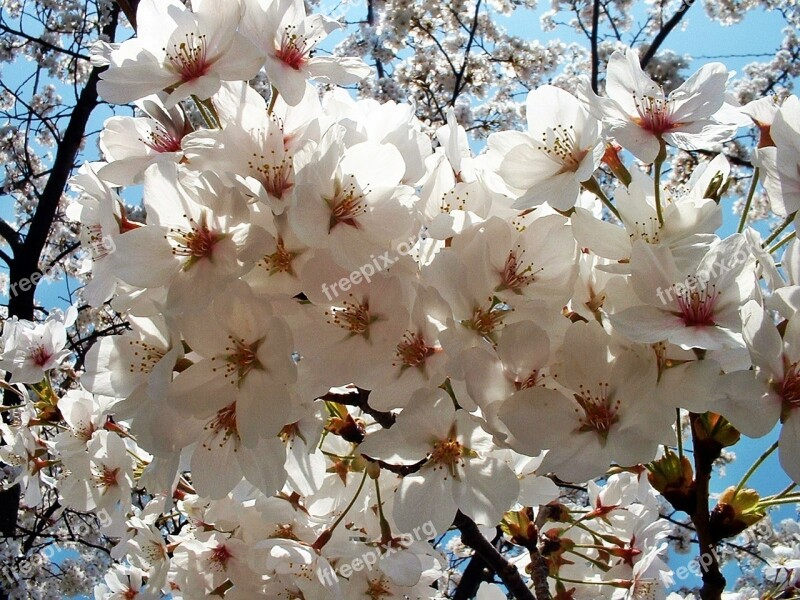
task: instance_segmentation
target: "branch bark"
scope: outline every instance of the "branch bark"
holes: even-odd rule
[[[453,600],[468,600],[475,597],[482,582],[491,581],[493,572],[485,560],[476,552],[472,555],[463,573],[453,596]],[[496,544],[501,535],[499,528],[494,538],[491,542],[492,546]]]
[[[468,67],[470,54],[477,30],[479,13],[481,4],[481,0],[477,0],[472,23],[469,32],[469,36],[465,51],[461,68],[456,74],[453,93],[451,100],[450,105],[454,106],[457,99],[465,85],[464,77]]]
[[[592,16],[592,26],[590,39],[591,49],[591,86],[595,94],[598,94],[599,62],[600,62],[598,48],[599,22],[600,4],[600,0],[594,0]]]
[[[370,391],[360,388],[354,387],[351,392],[344,394],[329,392],[319,398],[319,399],[359,408],[365,413],[373,417],[383,428],[388,429],[394,425],[396,418],[394,414],[390,412],[379,411],[369,406],[368,402]]]
[[[695,422],[700,416],[695,414],[690,414],[695,466],[695,483],[696,501],[694,509],[690,517],[695,528],[699,544],[700,564],[704,566],[702,577],[703,585],[700,591],[701,600],[720,600],[725,587],[726,581],[720,570],[715,541],[710,526],[709,499],[709,487],[713,464],[720,455],[721,447],[708,443],[708,440],[700,440],[696,434]]]
[[[517,600],[535,600],[533,594],[523,580],[515,566],[509,563],[498,551],[480,532],[475,522],[460,511],[458,511],[453,524],[461,531],[461,538],[463,543],[474,550],[488,566],[500,577],[504,584]]]
[[[673,29],[677,26],[696,0],[683,0],[681,6],[676,12],[663,26],[653,40],[641,60],[640,64],[643,70],[656,53]]]

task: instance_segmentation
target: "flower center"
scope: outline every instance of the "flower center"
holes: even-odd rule
[[[154,565],[168,558],[168,553],[166,548],[160,541],[152,540],[142,546],[142,549],[145,556],[150,565]]]
[[[158,362],[164,357],[165,353],[160,349],[152,345],[146,343],[140,340],[129,340],[128,345],[139,349],[133,350],[133,358],[129,365],[129,373],[150,373]]]
[[[350,174],[349,181],[346,185],[336,176],[334,186],[334,194],[332,198],[325,198],[326,203],[329,205],[331,212],[329,223],[329,232],[335,227],[340,224],[346,225],[359,229],[360,225],[357,220],[357,217],[365,213],[367,209],[364,200],[364,195],[359,189],[354,180],[354,177]]]
[[[227,568],[227,564],[232,557],[233,556],[229,549],[223,544],[218,544],[212,551],[209,560],[211,568],[217,571],[225,571]]]
[[[295,533],[293,529],[293,525],[290,523],[286,524],[278,524],[273,532],[269,537],[271,539],[285,539],[290,540],[299,541],[299,539]]]
[[[283,239],[278,237],[276,245],[276,250],[271,254],[264,256],[260,264],[264,268],[269,272],[269,276],[278,273],[287,273],[294,276],[295,275],[292,268],[292,262],[298,253],[289,252],[285,247]]]
[[[140,141],[158,153],[176,152],[181,150],[181,139],[172,135],[157,122],[147,135],[147,139],[140,138]]]
[[[307,62],[310,57],[313,42],[309,43],[305,36],[297,33],[295,25],[288,25],[284,30],[281,40],[280,46],[275,53],[276,58],[294,70],[300,70]]]
[[[229,380],[238,387],[249,373],[254,369],[262,369],[264,368],[258,358],[258,349],[264,338],[248,344],[243,339],[237,339],[232,336],[228,336],[232,345],[226,346],[225,351],[230,353],[224,356],[226,363],[224,367],[224,378]],[[211,360],[216,361],[218,357],[212,357]],[[212,371],[216,372],[217,368],[213,366]]]
[[[219,410],[216,415],[204,428],[206,430],[211,430],[215,436],[222,433],[223,439],[219,443],[220,448],[233,436],[238,439],[238,431],[236,421],[236,403],[234,402],[229,405]],[[203,446],[208,448],[208,446],[204,441]]]
[[[448,468],[452,474],[459,461],[463,466],[464,447],[455,439],[451,437],[447,439],[438,441],[434,443],[430,459],[434,466],[434,469],[439,468]]]
[[[537,384],[543,377],[537,369],[533,369],[527,378],[523,380],[517,378],[514,383],[516,390],[521,390],[530,388],[536,386]]]
[[[44,345],[36,345],[31,351],[29,356],[31,361],[37,366],[41,368],[45,367],[51,359],[53,355]]]
[[[789,409],[793,409],[800,408],[800,361],[789,364],[787,360],[784,358],[785,363],[784,368],[785,373],[781,388],[781,394],[785,402]]]
[[[515,250],[510,250],[507,257],[503,268],[500,273],[501,279],[501,283],[496,289],[496,291],[511,290],[518,294],[521,294],[521,289],[532,283],[535,279],[535,275],[532,263],[524,267],[521,259],[524,254],[524,250],[520,250],[520,255],[518,259]]]
[[[172,50],[163,49],[166,53],[167,59],[175,72],[179,74],[183,83],[187,82],[205,75],[211,66],[207,59],[206,44],[206,35],[191,32],[184,35],[184,41],[173,45]]]
[[[396,358],[398,362],[393,363],[393,367],[400,365],[401,370],[414,367],[424,367],[425,360],[437,352],[436,348],[428,346],[422,334],[406,331],[401,342],[396,347]]]
[[[543,132],[541,143],[538,147],[539,150],[545,152],[549,157],[562,166],[559,173],[572,172],[577,171],[581,162],[588,153],[588,149],[581,149],[577,147],[574,129],[572,125],[565,127],[559,124],[552,128],[548,128]]]
[[[634,221],[633,226],[635,232],[628,234],[632,242],[639,238],[649,244],[660,244],[660,227],[657,218],[652,217],[645,221]]]
[[[328,323],[338,326],[350,332],[350,336],[361,335],[369,340],[369,326],[378,319],[370,314],[369,305],[369,300],[366,298],[360,303],[345,300],[342,307],[332,307],[330,312],[326,311],[326,316],[328,316]]]
[[[680,315],[683,319],[686,326],[711,326],[715,325],[714,318],[714,308],[719,295],[716,290],[716,286],[712,284],[713,285],[703,286],[698,290],[693,290],[685,288],[676,294],[676,300],[680,311]]]
[[[97,487],[103,488],[102,494],[104,494],[111,488],[118,486],[118,477],[120,470],[120,468],[111,469],[110,467],[103,465],[101,469],[95,474],[94,479]]]
[[[479,306],[474,308],[471,319],[462,320],[461,324],[466,327],[475,331],[482,336],[491,340],[496,329],[502,324],[503,320],[513,309],[502,303],[493,299],[491,307],[488,310]]]
[[[636,124],[655,135],[659,136],[672,130],[681,124],[672,122],[670,116],[670,102],[664,98],[658,98],[651,96],[646,96],[639,98],[634,94],[634,101],[639,117],[633,119]]]
[[[184,215],[188,220],[192,228],[189,232],[171,227],[169,232],[175,244],[171,252],[177,256],[184,256],[188,257],[182,268],[185,272],[201,259],[211,259],[216,244],[224,238],[224,234],[214,231],[208,227],[206,214],[203,213],[199,223]]]
[[[393,597],[394,595],[391,591],[388,582],[383,575],[376,579],[370,579],[368,582],[368,586],[365,594],[372,600],[380,600],[383,598]]]
[[[285,157],[275,164],[267,160],[265,155],[257,155],[253,154],[254,159],[248,162],[249,168],[257,173],[257,177],[261,182],[264,188],[270,196],[280,200],[294,185],[291,181],[291,177],[293,170],[293,163],[290,157]]]
[[[595,431],[604,441],[608,435],[612,426],[619,421],[618,412],[620,405],[620,400],[612,401],[609,395],[609,383],[599,381],[596,393],[580,384],[579,391],[574,397],[580,408],[575,409],[581,423],[580,432]],[[582,408],[583,415],[579,414]]]

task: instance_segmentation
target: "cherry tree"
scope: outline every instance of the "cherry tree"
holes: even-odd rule
[[[7,131],[4,192],[16,200],[13,218],[0,222],[9,281],[0,366],[6,373],[2,434],[3,593],[6,597],[185,598],[611,598],[790,598],[800,589],[797,521],[771,522],[770,508],[796,504],[800,437],[797,210],[800,206],[800,104],[790,89],[798,71],[797,10],[789,3],[764,7],[780,11],[788,24],[771,63],[747,66],[738,81],[721,62],[688,71],[688,60],[662,47],[694,3],[651,3],[641,25],[624,2],[553,3],[542,23],[585,33],[587,45],[524,39],[504,31],[501,18],[535,6],[517,2],[378,2],[347,8],[340,22],[297,0],[141,0],[53,6],[45,2],[9,3],[0,21],[9,63],[18,48],[37,61],[31,75],[3,82]],[[713,498],[711,486],[745,436],[764,451],[739,482]],[[80,285],[64,309],[36,306],[35,289],[46,273]],[[748,487],[751,475],[777,452],[784,489],[773,494]],[[710,17],[731,24],[759,3],[708,6]],[[697,586],[668,562],[670,553],[691,550]],[[727,582],[721,568],[732,560],[742,563],[740,581]],[[722,231],[723,212],[738,211],[737,232]],[[342,28],[335,48],[324,40]]]

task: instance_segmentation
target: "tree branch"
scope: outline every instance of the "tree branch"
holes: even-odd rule
[[[54,220],[57,209],[82,143],[86,127],[91,114],[98,103],[97,86],[100,74],[106,67],[93,69],[77,101],[66,129],[58,147],[51,172],[41,196],[20,252],[15,258],[10,269],[10,280],[11,284],[30,278],[38,269],[38,263]],[[25,291],[21,291],[9,299],[9,315],[25,319],[33,319],[35,286]],[[103,34],[112,40],[118,21],[119,7],[113,4],[110,22],[103,28]]]
[[[371,27],[375,25],[374,4],[374,0],[368,0],[367,5],[367,16],[366,21]],[[385,74],[384,68],[381,60],[375,57],[373,52],[373,58],[375,58],[375,64],[378,78],[379,80],[383,78]]]
[[[591,83],[592,89],[596,95],[598,92],[599,66],[598,40],[599,28],[600,0],[594,0],[592,16],[592,25],[590,38],[591,50]]]
[[[702,577],[703,585],[700,591],[701,600],[720,600],[725,587],[726,581],[720,570],[715,541],[710,527],[709,500],[709,486],[714,461],[720,456],[721,446],[709,443],[713,440],[702,440],[697,437],[695,423],[701,416],[690,412],[695,467],[695,488],[696,500],[694,509],[690,517],[695,528],[699,544],[700,562],[704,567]]]
[[[90,57],[71,50],[60,47],[44,40],[43,39],[34,37],[22,31],[15,30],[0,22],[0,31],[17,36],[29,41],[40,45],[51,50],[68,55],[80,60],[90,61]]]
[[[370,391],[361,388],[353,387],[351,392],[345,394],[329,392],[319,398],[319,399],[359,408],[365,413],[373,417],[383,428],[388,429],[394,425],[396,418],[393,413],[376,410],[369,406],[368,401]]]
[[[469,31],[469,36],[465,51],[464,58],[460,69],[456,75],[454,86],[453,94],[450,102],[451,106],[455,106],[455,103],[465,84],[462,82],[468,66],[469,60],[469,54],[474,41],[478,25],[478,20],[481,0],[477,0],[474,14],[472,24]]]
[[[493,572],[491,568],[483,558],[476,551],[470,559],[455,590],[452,600],[468,600],[475,597],[482,582],[491,581]],[[501,533],[498,527],[495,537],[491,542],[493,547],[501,537]]]
[[[509,563],[498,551],[480,532],[475,522],[458,510],[453,524],[461,531],[461,538],[463,543],[474,550],[499,577],[507,588],[517,600],[535,600],[534,596],[523,580],[515,566]]]
[[[640,62],[642,69],[644,69],[656,53],[671,32],[679,23],[696,0],[682,0],[682,5],[670,19],[663,26],[655,37],[642,58]]]

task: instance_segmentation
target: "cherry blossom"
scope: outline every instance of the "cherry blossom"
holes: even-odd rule
[[[737,125],[715,119],[715,115],[723,108],[725,87],[730,74],[721,63],[712,63],[703,67],[674,91],[667,94],[641,69],[638,54],[629,48],[625,51],[615,51],[609,59],[606,91],[608,98],[599,100],[603,116],[614,139],[643,162],[652,163],[657,159],[662,142],[687,150],[703,148],[731,138],[736,131]]]
[[[138,4],[137,17],[140,32],[138,36],[121,44],[110,53],[110,65],[98,86],[98,92],[109,103],[126,103],[165,90],[169,93],[164,105],[169,110],[179,101],[193,95],[205,100],[218,90],[221,81],[248,80],[256,74],[263,64],[263,60],[256,49],[237,29],[244,13],[244,6],[241,0],[235,0],[219,5],[210,1],[194,1],[192,11],[176,0],[165,2],[144,0]]]

